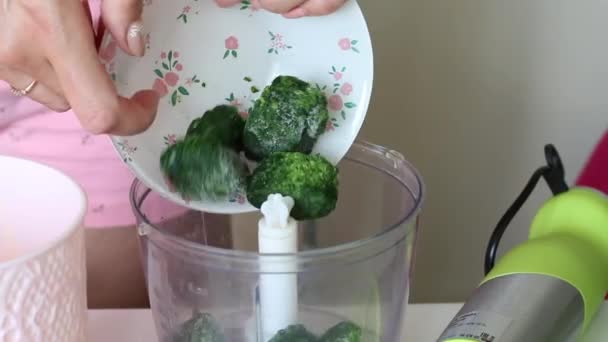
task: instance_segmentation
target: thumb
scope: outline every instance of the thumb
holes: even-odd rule
[[[122,49],[126,52],[136,56],[144,56],[145,47],[142,16],[143,6],[142,0],[104,0],[102,3],[102,12],[101,16],[106,28],[112,35]]]

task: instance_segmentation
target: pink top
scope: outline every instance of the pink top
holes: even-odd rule
[[[608,194],[608,130],[607,130],[596,147],[583,169],[577,181],[577,185],[582,186],[591,187]]]
[[[76,180],[88,192],[89,208],[85,224],[89,227],[112,227],[133,225],[135,220],[129,205],[128,194],[133,177],[114,150],[107,136],[93,136],[83,130],[73,112],[57,113],[51,111],[27,98],[18,98],[10,95],[8,85],[0,82],[0,154],[25,158],[43,163],[62,171]],[[98,21],[100,0],[90,0],[94,21]]]

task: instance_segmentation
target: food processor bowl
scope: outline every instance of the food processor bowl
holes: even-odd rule
[[[298,253],[280,255],[258,254],[258,221],[262,215],[258,212],[234,215],[222,215],[194,211],[175,204],[155,193],[137,180],[132,184],[131,201],[137,219],[143,265],[158,338],[163,342],[185,342],[184,330],[192,328],[196,317],[208,319],[215,332],[222,335],[221,339],[200,339],[200,341],[269,342],[260,331],[261,321],[259,287],[261,277],[272,275],[291,275],[297,278],[297,324],[318,338],[340,322],[351,322],[360,328],[362,342],[402,342],[405,314],[409,293],[419,214],[423,198],[424,188],[420,175],[398,152],[364,142],[356,142],[339,165],[340,184],[338,205],[333,213],[323,219],[298,222]],[[289,269],[279,266],[287,262],[291,265]],[[245,201],[237,197],[233,201]]]

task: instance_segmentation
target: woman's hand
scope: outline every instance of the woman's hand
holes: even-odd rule
[[[119,96],[112,82],[99,61],[90,14],[87,10],[86,1],[76,0],[0,0],[0,74],[0,78],[19,91],[37,81],[27,96],[56,111],[65,111],[71,108],[78,117],[84,129],[96,134],[108,133],[119,135],[129,135],[141,132],[151,125],[154,119],[158,103],[158,96],[153,90],[146,90],[135,93],[130,99]],[[142,0],[103,0],[102,20],[123,50],[136,57],[144,54],[141,17]]]
[[[346,0],[252,0],[252,5],[275,13],[281,14],[288,18],[298,18],[308,16],[318,16],[331,14],[343,6]],[[232,6],[241,2],[240,0],[215,0],[218,5],[225,7]]]

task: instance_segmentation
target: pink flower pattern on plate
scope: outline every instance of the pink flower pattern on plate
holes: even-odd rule
[[[247,119],[249,116],[249,110],[247,106],[244,104],[247,102],[251,102],[252,100],[247,96],[243,96],[242,98],[238,98],[233,94],[235,93],[230,93],[230,95],[224,99],[230,105],[236,107],[239,112],[239,114],[242,118]]]
[[[353,89],[353,85],[347,82],[341,86],[340,91],[342,95],[348,96],[352,93]]]
[[[331,95],[328,99],[328,105],[330,110],[333,111],[338,111],[342,110],[344,104],[342,99],[340,95]]]
[[[190,96],[190,91],[186,88],[196,84],[202,84],[205,88],[205,83],[203,82],[195,75],[185,80],[184,85],[180,85],[181,78],[179,73],[184,70],[184,66],[179,62],[180,52],[171,50],[167,52],[163,51],[160,55],[161,60],[154,63],[158,66],[154,71],[157,78],[154,81],[152,88],[154,90],[162,97],[163,97],[171,93],[170,102],[171,106],[175,106],[182,101],[182,96]]]
[[[354,89],[353,84],[344,80],[346,72],[346,67],[338,68],[333,65],[329,73],[332,77],[334,82],[332,85],[333,90],[327,95],[328,105],[328,109],[334,114],[339,114],[339,116],[342,120],[346,120],[347,111],[356,107],[355,103],[346,99],[353,93]],[[341,126],[336,115],[333,115],[326,127],[326,131],[332,131]],[[328,87],[326,86],[321,87],[317,84],[317,88],[323,91],[327,91]]]
[[[355,46],[359,43],[358,42],[357,40],[352,40],[348,38],[342,38],[338,41],[338,45],[341,50],[345,51],[349,51],[351,50],[357,53],[359,53],[360,52],[358,48]]]
[[[274,53],[274,54],[278,55],[280,50],[292,49],[293,47],[292,46],[285,43],[283,38],[284,38],[281,34],[275,33],[268,31],[271,38],[271,45],[267,52],[270,54]]]
[[[260,10],[260,9],[257,3],[250,0],[242,0],[241,2],[240,11],[249,10],[250,12],[249,16],[251,16],[256,12]]]
[[[163,140],[165,145],[168,146],[174,145],[177,141],[177,137],[176,134],[169,134],[165,136],[164,135]]]
[[[242,189],[238,189],[238,190],[231,194],[230,194],[229,198],[229,202],[233,203],[244,204],[247,202],[245,191]]]
[[[225,59],[231,55],[235,58],[239,57],[238,56],[238,52],[237,51],[239,47],[239,41],[237,37],[233,36],[230,36],[225,39],[225,46],[226,50],[224,54],[223,59]]]
[[[188,5],[187,5],[183,7],[181,13],[177,16],[177,20],[181,20],[185,25],[186,23],[187,25],[189,16],[192,12],[192,6]],[[198,11],[197,11],[193,13],[198,15]],[[197,1],[199,0],[194,0]]]
[[[170,71],[172,72],[167,72],[164,76],[164,80],[168,86],[173,87],[175,87],[179,81],[179,76],[177,73]]]

